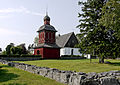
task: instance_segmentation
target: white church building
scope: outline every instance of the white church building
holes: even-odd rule
[[[72,33],[70,33],[63,35],[59,35],[56,39],[56,43],[60,48],[61,46],[60,52],[60,56],[67,55],[77,55],[82,56],[82,53],[79,52],[79,48],[75,48],[74,46],[79,43],[78,42],[78,41],[73,31]]]

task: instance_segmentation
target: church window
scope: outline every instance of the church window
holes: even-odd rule
[[[49,31],[48,33],[48,40],[49,38]]]
[[[53,39],[53,33],[51,33],[51,39]]]
[[[39,49],[38,51],[37,49],[37,55],[41,54],[40,53]]]

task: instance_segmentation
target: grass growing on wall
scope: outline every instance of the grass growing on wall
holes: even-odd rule
[[[59,83],[54,80],[53,80],[43,77],[42,76],[30,73],[16,68],[7,66],[7,65],[0,64],[0,67],[3,67],[1,68],[0,69],[0,85],[65,85],[60,83]]]
[[[24,63],[28,64],[35,65],[42,67],[46,67],[55,68],[62,70],[68,70],[80,72],[95,72],[99,73],[97,72],[102,72],[114,70],[120,70],[120,60],[106,60],[104,61],[109,61],[113,63],[114,64],[100,64],[98,63],[98,59],[92,59],[92,63],[89,63],[91,62],[87,59],[83,59],[79,60],[45,60],[31,61],[20,61],[20,63]]]

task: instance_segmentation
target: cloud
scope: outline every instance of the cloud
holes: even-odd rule
[[[0,19],[10,18],[10,16],[8,15],[0,15]]]
[[[0,36],[4,36],[2,37],[7,36],[23,36],[28,34],[26,33],[24,33],[16,30],[12,30],[8,29],[0,28]]]
[[[22,13],[34,15],[40,16],[44,16],[44,14],[38,12],[34,12],[29,10],[26,8],[22,6],[23,7],[15,8],[10,8],[4,9],[0,9],[0,13]]]

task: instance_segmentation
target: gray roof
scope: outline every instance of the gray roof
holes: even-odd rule
[[[43,44],[39,44],[35,47],[33,48],[45,48],[43,47],[50,48],[60,48],[56,43],[54,44],[42,43]]]
[[[43,30],[52,31],[57,32],[57,31],[52,25],[44,24],[46,25],[42,25],[37,32],[39,32]]]
[[[44,18],[44,20],[46,20],[50,21],[50,18],[47,14]]]
[[[70,38],[73,33],[74,35],[74,32],[73,32],[60,36],[56,37],[56,44],[61,47],[65,47],[65,46]]]

